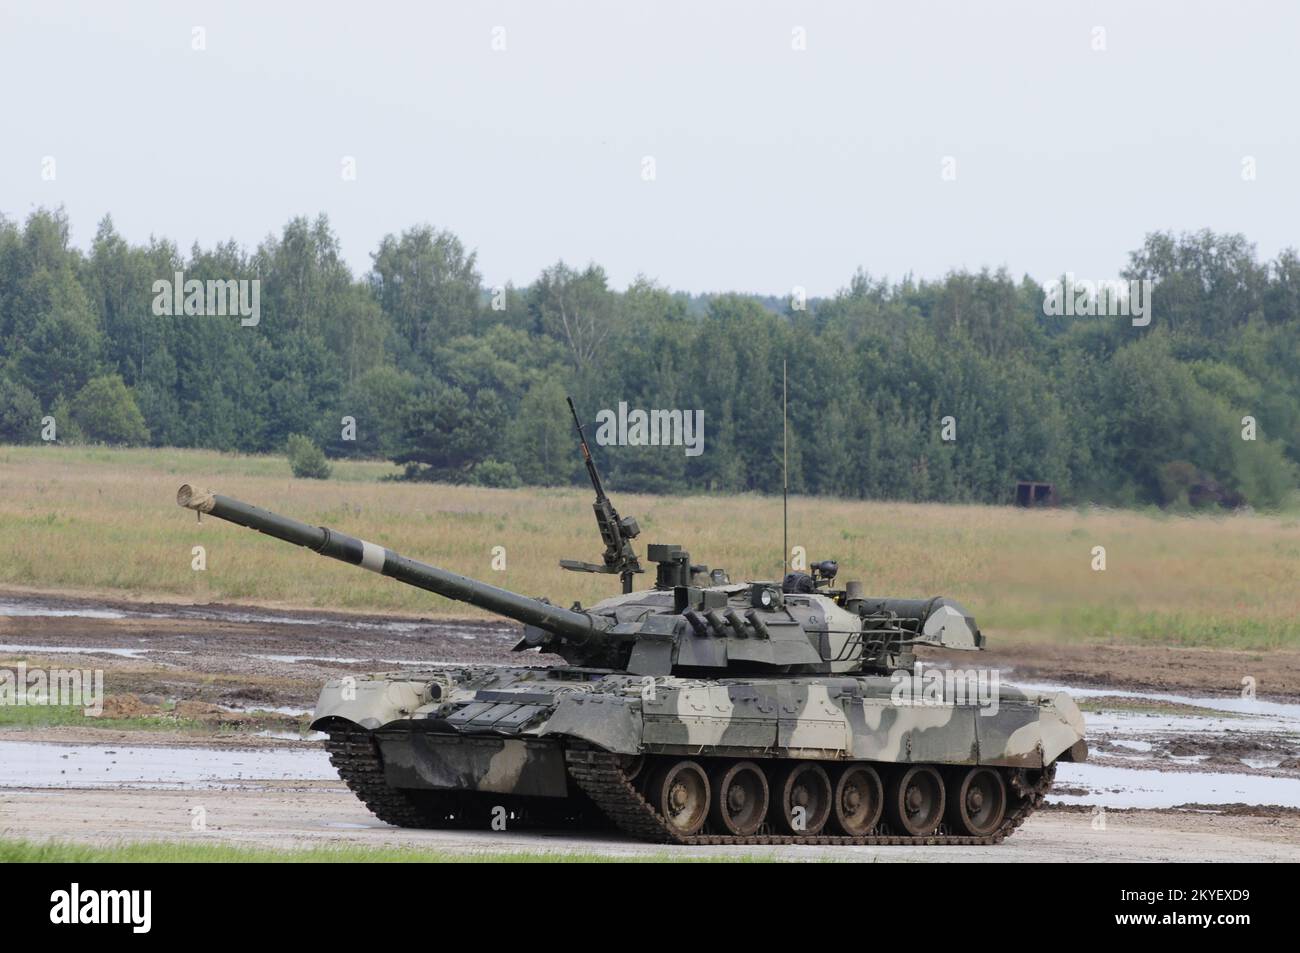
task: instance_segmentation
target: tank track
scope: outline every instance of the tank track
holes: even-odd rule
[[[860,836],[826,835],[789,835],[760,833],[747,837],[706,833],[684,836],[671,829],[625,775],[620,756],[594,748],[572,747],[565,752],[570,777],[620,830],[641,840],[680,845],[778,845],[799,844],[822,845],[932,846],[939,845],[976,846],[997,844],[1013,833],[1041,804],[1053,782],[1056,767],[1053,763],[1043,773],[1037,784],[1025,794],[997,831],[987,836],[954,835],[942,833],[925,836],[902,836],[883,832]]]
[[[407,791],[389,786],[385,781],[379,747],[369,731],[341,728],[331,730],[325,744],[332,764],[348,787],[378,819],[394,826],[412,828],[447,828],[464,826],[466,818],[463,806],[455,795],[443,795],[430,791]]]
[[[570,799],[527,799],[460,791],[407,790],[390,786],[384,775],[381,751],[372,733],[364,729],[339,726],[330,730],[324,743],[332,764],[348,787],[378,819],[397,827],[424,829],[481,829],[487,827],[494,807],[506,807],[511,829],[567,829],[576,830],[609,829],[613,826],[580,792]]]
[[[1035,786],[1022,797],[996,833],[981,837],[941,833],[921,837],[897,835],[882,831],[865,836],[758,834],[747,837],[706,833],[684,836],[670,829],[624,773],[622,757],[596,748],[573,746],[565,751],[568,773],[581,792],[593,803],[603,818],[628,835],[644,841],[684,845],[780,845],[797,844],[830,845],[935,846],[944,845],[975,846],[996,844],[1012,834],[1041,804],[1053,781],[1056,765],[1048,766]],[[332,763],[347,786],[377,818],[396,827],[438,829],[473,827],[475,810],[467,798],[453,792],[410,791],[389,786],[385,780],[379,747],[370,732],[363,729],[335,728],[324,742]],[[545,826],[578,827],[578,817],[552,817]]]

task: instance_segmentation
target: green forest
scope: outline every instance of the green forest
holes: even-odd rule
[[[1118,505],[1278,507],[1293,502],[1300,459],[1300,258],[1290,249],[1264,262],[1244,235],[1153,232],[1130,254],[1123,278],[1153,280],[1150,323],[1140,328],[1124,317],[1048,316],[1042,285],[999,269],[889,282],[860,269],[837,294],[794,307],[790,299],[745,293],[694,294],[671,290],[644,276],[619,291],[597,263],[549,266],[525,286],[485,287],[475,253],[448,231],[422,225],[383,238],[365,275],[350,272],[328,219],[295,218],[251,252],[231,242],[183,253],[164,238],[133,246],[104,218],[87,249],[75,245],[63,210],[38,210],[21,223],[0,218],[0,443],[39,443],[53,417],[56,440],[284,453],[291,440],[327,455],[392,459],[410,478],[497,486],[566,484],[586,479],[564,397],[572,394],[592,435],[598,410],[617,408],[703,410],[704,452],[689,457],[680,446],[593,447],[610,488],[654,492],[780,492],[782,360],[789,361],[790,489],[797,493],[894,500],[1010,503],[1016,480],[1051,481],[1065,502]],[[258,279],[261,319],[252,327],[229,315],[156,315],[154,284],[181,271],[187,280]]]

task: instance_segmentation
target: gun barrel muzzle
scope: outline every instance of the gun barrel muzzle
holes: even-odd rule
[[[185,484],[178,489],[177,502],[181,506],[247,527],[326,556],[364,568],[456,601],[464,602],[554,633],[579,644],[601,635],[605,629],[592,616],[534,599],[414,560],[379,545],[322,526],[313,526],[241,501]]]

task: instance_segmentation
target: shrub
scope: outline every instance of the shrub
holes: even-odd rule
[[[287,443],[287,455],[294,476],[299,478],[316,479],[328,479],[332,470],[322,451],[310,438],[296,434],[289,437]]]
[[[86,439],[112,444],[138,445],[149,441],[149,431],[132,393],[120,376],[114,374],[92,378],[77,394],[70,406],[71,418]]]
[[[471,474],[472,483],[480,486],[500,488],[513,488],[521,485],[521,481],[514,465],[509,462],[504,462],[489,458],[476,464],[473,468]]]
[[[41,413],[39,401],[32,392],[22,385],[0,376],[0,442],[13,443],[33,443],[38,439],[41,427]]]

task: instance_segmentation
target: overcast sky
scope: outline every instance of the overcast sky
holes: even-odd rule
[[[425,221],[453,231],[476,250],[486,284],[527,283],[554,260],[601,263],[620,288],[640,271],[676,289],[832,293],[859,267],[893,278],[989,265],[1044,280],[1069,270],[1086,279],[1113,276],[1149,230],[1206,228],[1244,232],[1267,258],[1300,241],[1296,99],[1300,89],[1300,7],[1274,2],[932,3],[489,2],[403,5],[376,3],[69,3],[5,0],[0,9],[0,69],[5,105],[0,134],[0,213],[19,220],[39,206],[65,206],[82,248],[105,212],[133,243],[156,233],[188,246],[233,238],[250,247],[295,215],[328,213],[353,271],[363,273],[381,236]],[[55,157],[53,182],[41,177],[46,156]],[[1256,179],[1243,180],[1244,157],[1253,157]],[[348,156],[355,158],[356,180],[341,175]]]

